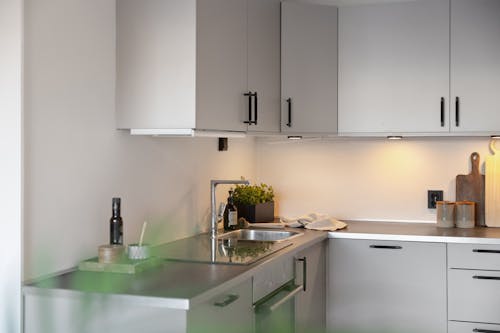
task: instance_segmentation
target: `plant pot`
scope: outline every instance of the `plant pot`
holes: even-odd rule
[[[265,203],[261,203],[254,205],[243,205],[241,204],[237,205],[238,217],[242,217],[246,219],[249,223],[262,222],[274,222],[274,202],[267,202]]]

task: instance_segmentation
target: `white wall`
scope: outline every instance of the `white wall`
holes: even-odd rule
[[[455,200],[455,177],[459,174],[468,174],[470,170],[470,154],[476,150],[481,156],[481,166],[489,150],[488,146],[489,138],[437,138],[433,139],[413,138],[399,141],[390,141],[383,139],[343,139],[324,141],[307,141],[300,142],[259,140],[257,157],[258,161],[258,179],[274,186],[277,193],[278,214],[284,216],[294,216],[316,211],[327,213],[342,219],[380,220],[393,221],[416,221],[435,222],[435,210],[427,209],[427,189],[444,190],[444,199]]]
[[[20,323],[21,303],[21,230],[22,226],[21,205],[22,186],[21,182],[22,152],[22,43],[22,0],[0,0],[0,133],[0,155],[2,159],[0,165],[0,209],[2,216],[2,230],[0,234],[0,241],[2,252],[0,259],[1,272],[0,277],[0,332],[16,333],[21,331]]]
[[[80,260],[96,255],[98,245],[109,242],[109,220],[111,213],[111,197],[121,196],[125,243],[137,242],[143,220],[148,219],[150,227],[145,237],[155,244],[193,235],[209,228],[210,178],[238,178],[244,176],[252,180],[254,173],[254,141],[250,139],[230,139],[228,152],[218,152],[216,139],[132,137],[125,132],[115,130],[114,107],[115,49],[115,0],[26,0],[26,137],[25,268],[26,279],[75,266]],[[221,187],[219,199],[224,199],[227,188]]]

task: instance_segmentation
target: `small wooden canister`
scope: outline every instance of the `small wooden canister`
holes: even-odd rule
[[[98,249],[98,257],[99,263],[114,263],[118,262],[122,259],[124,252],[124,246],[122,245],[101,245]]]

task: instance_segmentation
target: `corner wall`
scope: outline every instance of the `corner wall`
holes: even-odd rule
[[[2,214],[2,230],[0,234],[0,243],[2,247],[2,254],[0,258],[0,266],[2,270],[0,277],[0,332],[16,333],[21,331],[21,294],[22,248],[22,128],[22,0],[1,0],[0,5],[0,115],[0,155],[2,159],[0,165],[0,210]]]
[[[115,129],[115,0],[26,0],[26,67],[25,82],[26,123],[25,127],[26,157],[24,266],[25,280],[72,267],[82,260],[97,255],[98,245],[109,243],[109,219],[111,215],[111,197],[116,196],[122,197],[122,216],[124,220],[124,244],[137,242],[143,221],[149,222],[145,240],[155,244],[190,236],[209,228],[210,178],[238,178],[244,176],[251,180],[254,175],[254,139],[229,139],[229,152],[217,152],[217,138],[170,138],[136,137]],[[218,200],[226,198],[228,188],[220,187]]]

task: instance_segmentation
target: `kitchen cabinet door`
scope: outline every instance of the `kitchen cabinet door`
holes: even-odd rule
[[[332,6],[286,2],[282,2],[282,72],[281,131],[287,133],[336,133],[337,127],[337,8]]]
[[[245,113],[248,109],[247,98],[243,95],[247,89],[247,5],[246,0],[197,0],[197,78],[196,82],[197,96],[196,128],[214,130],[223,130],[246,131]]]
[[[447,329],[446,259],[446,245],[437,243],[404,242],[365,240],[334,239],[329,241],[328,260],[327,332],[358,332],[369,333],[373,332],[438,333],[445,333]]]
[[[248,108],[247,99],[243,94],[247,91],[247,0],[117,0],[117,128],[182,130],[191,129],[239,131],[245,131],[247,127],[245,123]]]
[[[383,3],[343,7],[339,8],[339,134],[352,135],[385,135],[393,133],[437,133],[449,131],[449,32],[449,0],[426,0],[422,1],[407,1],[399,3]]]
[[[24,298],[23,324],[25,333],[92,333],[96,332],[117,333],[156,333],[160,332],[173,333],[186,333],[186,310],[172,309],[159,306],[142,301],[127,301],[122,298],[111,295],[86,293],[76,291],[70,296],[57,293],[57,290],[43,290],[39,293],[25,293]]]
[[[254,314],[252,306],[252,281],[249,279],[235,287],[208,299],[200,304],[195,305],[188,313],[188,333],[254,333]]]
[[[281,83],[280,60],[280,44],[281,34],[280,17],[281,13],[280,4],[281,0],[248,0],[248,91],[257,93],[257,102],[256,100],[257,116],[253,114],[246,117],[256,121],[256,124],[249,124],[248,129],[249,132],[280,132],[280,92]]]
[[[297,284],[304,283],[304,275],[305,277],[306,290],[296,296],[295,305],[295,320],[296,324],[295,333],[316,333],[325,332],[326,322],[325,314],[326,308],[326,241],[314,245],[296,254],[296,259],[305,259],[306,266],[304,266],[304,261],[298,262],[296,276],[302,277],[302,281],[296,281]]]
[[[500,133],[500,104],[497,97],[500,90],[500,1],[494,0],[451,0],[451,82],[452,116],[451,131],[460,133],[481,132],[496,134]]]

